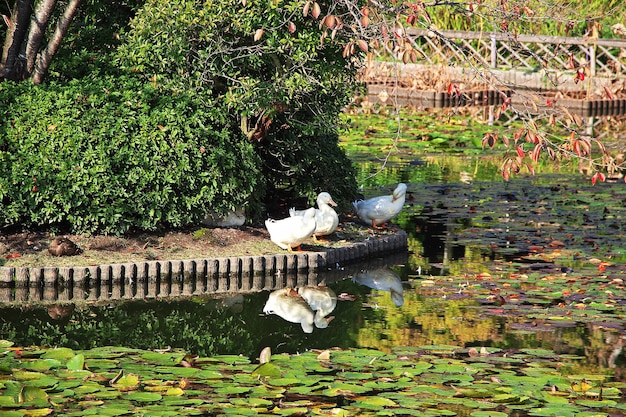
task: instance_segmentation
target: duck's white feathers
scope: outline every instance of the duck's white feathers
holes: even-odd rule
[[[375,197],[365,200],[361,200],[352,202],[358,216],[362,221],[375,227],[379,226],[396,217],[401,211],[405,202],[407,186],[403,183],[399,183],[391,196],[387,195]]]
[[[315,213],[315,208],[311,207],[301,216],[288,217],[280,220],[268,219],[265,221],[265,225],[270,235],[270,239],[280,247],[290,251],[298,246],[307,239],[311,237],[316,228]]]
[[[313,234],[315,236],[323,236],[331,234],[338,228],[339,220],[337,213],[331,206],[335,206],[337,205],[333,200],[330,194],[326,192],[321,192],[317,198],[317,209],[315,209],[315,214],[316,228]],[[289,212],[291,217],[298,216],[303,216],[306,212],[306,210],[297,210],[293,207]]]

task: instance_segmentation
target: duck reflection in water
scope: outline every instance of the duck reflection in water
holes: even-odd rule
[[[360,272],[353,277],[353,281],[373,289],[377,289],[391,292],[391,298],[395,305],[399,307],[403,305],[404,303],[402,282],[398,274],[389,268],[380,268],[372,270]]]
[[[333,311],[336,306],[337,298],[333,290],[327,287],[320,286],[318,287],[299,287],[295,289],[287,288],[276,290],[270,293],[267,301],[263,309],[264,314],[275,314],[287,321],[294,323],[300,323],[303,331],[306,333],[313,333],[314,326],[318,328],[327,328],[329,323],[334,317],[325,317]]]

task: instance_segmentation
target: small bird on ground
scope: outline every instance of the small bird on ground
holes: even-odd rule
[[[79,246],[69,239],[65,237],[58,237],[53,239],[48,249],[48,253],[53,256],[71,256],[76,255],[81,253],[82,251]]]

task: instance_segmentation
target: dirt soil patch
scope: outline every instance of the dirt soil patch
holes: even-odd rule
[[[24,231],[0,235],[0,266],[50,266],[59,267],[99,265],[157,260],[216,258],[238,256],[255,256],[287,253],[272,242],[265,227],[255,226],[243,226],[238,228],[197,228],[166,233],[140,233],[121,237],[105,236],[59,235],[70,239],[82,249],[82,253],[72,256],[52,256],[48,254],[48,247],[56,236],[46,232]],[[353,222],[345,222],[335,233],[324,240],[315,242],[311,239],[300,246],[303,251],[321,251],[355,242],[361,241],[374,234],[394,233],[395,228],[384,231],[373,231],[369,228]]]

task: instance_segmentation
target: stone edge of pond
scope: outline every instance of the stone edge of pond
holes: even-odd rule
[[[21,287],[41,285],[46,286],[61,284],[79,286],[94,280],[113,282],[146,282],[150,281],[195,278],[199,276],[207,276],[234,277],[283,273],[318,271],[325,268],[333,268],[337,265],[349,263],[402,250],[408,248],[408,238],[406,232],[400,229],[393,234],[367,238],[367,240],[321,252],[305,252],[252,256],[174,260],[159,260],[129,263],[68,267],[0,267],[0,285]]]

